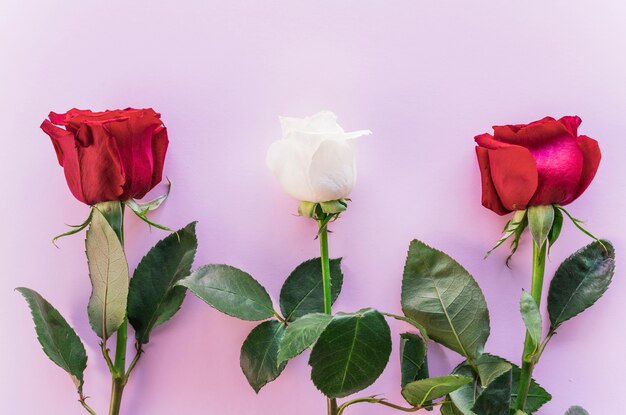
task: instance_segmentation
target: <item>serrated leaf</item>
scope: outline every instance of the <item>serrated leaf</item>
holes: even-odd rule
[[[87,355],[82,341],[59,312],[37,292],[31,289],[22,287],[15,289],[24,296],[30,308],[39,342],[49,359],[68,373],[80,393],[84,382],[83,374],[87,364]]]
[[[548,311],[553,329],[592,306],[606,291],[612,279],[615,268],[615,251],[610,241],[602,241],[602,243],[594,242],[579,250],[564,261],[557,270],[551,282],[548,297]]]
[[[287,321],[292,321],[307,314],[324,312],[324,296],[323,292],[321,258],[313,258],[298,265],[286,280],[281,289],[280,296],[280,307],[283,315]],[[341,259],[330,259],[331,288],[332,302],[334,302],[340,294],[343,281],[343,275],[341,271]]]
[[[445,253],[432,248],[415,239],[410,245],[403,276],[402,293],[402,305],[404,314],[424,326],[430,338],[447,347],[471,359],[476,359],[483,351],[485,343],[489,335],[489,315],[484,297],[477,283],[465,269]]]
[[[284,336],[280,344],[277,361],[279,365],[298,355],[315,343],[321,334],[328,325],[332,319],[331,315],[320,313],[313,313],[304,316],[289,324],[286,329]]]
[[[400,350],[401,374],[401,386],[403,387],[409,383],[429,377],[428,369],[427,354],[426,346],[423,340],[415,334],[411,333],[401,333]]]
[[[583,408],[579,406],[572,406],[566,411],[565,415],[589,415],[589,413]]]
[[[254,321],[262,320],[272,317],[274,313],[272,302],[268,293],[251,275],[237,268],[227,265],[207,265],[198,269],[186,278],[180,280],[177,284],[186,287],[201,299],[211,306],[224,313],[243,320]]]
[[[372,384],[382,373],[388,361],[391,350],[390,330],[382,314],[373,309],[364,309],[354,313],[340,313],[336,314],[321,335],[312,350],[309,361],[312,368],[311,378],[316,387],[327,396],[333,398],[344,397],[359,391]]]
[[[511,408],[510,405],[510,401],[512,382],[512,371],[509,370],[492,381],[484,390],[476,400],[472,410],[477,415],[510,415]]]
[[[471,382],[473,378],[460,375],[446,375],[424,379],[409,383],[402,390],[402,395],[412,406],[422,406],[427,402],[442,397]]]
[[[136,340],[142,344],[148,343],[150,334],[153,328],[169,320],[179,309],[184,299],[186,291],[184,287],[175,285],[178,281],[190,274],[197,247],[197,240],[195,232],[196,222],[192,222],[184,228],[158,242],[139,263],[130,282],[128,302],[128,315],[129,321],[134,328]]]
[[[429,342],[429,337],[427,331],[422,325],[411,319],[405,316],[403,316],[387,313],[381,313],[385,316],[393,318],[400,321],[403,321],[409,324],[415,328],[419,331],[422,338],[425,342]]]
[[[93,210],[91,223],[87,232],[86,243],[86,251],[92,288],[92,292],[88,304],[88,312],[90,324],[95,333],[102,339],[107,339],[116,331],[125,319],[129,284],[129,274],[127,262],[122,245],[116,233],[102,213],[97,208]]]
[[[533,344],[535,351],[541,342],[542,328],[542,318],[536,302],[532,296],[527,291],[522,291],[522,294],[520,302],[520,311],[521,315]]]
[[[539,205],[537,206],[530,206],[528,209],[528,222],[530,230],[534,243],[540,247],[546,242],[553,226],[555,214],[554,213],[555,208],[551,205]]]
[[[475,362],[479,377],[483,388],[487,387],[491,382],[506,372],[511,371],[512,367],[510,363],[496,356],[488,354],[483,354]]]
[[[453,374],[458,374],[473,377],[474,381],[449,394],[451,402],[445,410],[447,414],[462,415],[476,415],[472,410],[473,406],[480,395],[484,390],[481,386],[478,376],[474,373],[469,363],[465,361],[454,369]],[[532,414],[544,404],[550,400],[551,396],[539,385],[532,379],[527,400],[524,410],[529,414]],[[500,357],[488,354],[484,354],[477,360],[477,364],[480,368],[481,363],[490,362],[494,364],[499,361],[509,365],[512,372],[511,401],[509,406],[514,407],[519,387],[520,368]]]
[[[286,366],[286,362],[277,365],[277,360],[279,345],[285,333],[285,326],[277,320],[270,320],[262,323],[255,327],[248,336],[242,345],[240,357],[240,365],[244,374],[252,388],[258,393],[263,386],[277,378]]]

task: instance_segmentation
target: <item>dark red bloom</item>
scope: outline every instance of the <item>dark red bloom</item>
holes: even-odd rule
[[[600,162],[601,154],[597,141],[584,135],[578,136],[577,130],[582,120],[577,116],[567,116],[557,120],[550,117],[524,125],[493,126],[494,135],[484,134],[474,137],[477,144],[476,151],[482,179],[482,205],[501,215],[530,206],[554,204],[567,205],[579,197],[586,189],[594,178]]]
[[[140,198],[161,181],[164,161],[168,145],[167,131],[160,119],[160,115],[152,109],[130,109],[99,112],[87,110],[72,109],[63,114],[49,113],[49,119],[42,122],[41,129],[51,137],[59,163],[64,169],[66,180],[73,195],[82,202],[92,205],[98,202],[119,200],[123,201],[133,198]]]

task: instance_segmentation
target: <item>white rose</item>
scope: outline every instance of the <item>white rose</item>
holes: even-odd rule
[[[322,111],[310,117],[300,118],[280,117],[283,138],[273,143],[267,153],[267,165],[277,178],[285,192],[298,200],[318,203],[342,199],[348,196],[356,182],[356,166],[353,148],[354,139],[372,133],[368,130],[346,132],[338,125],[336,115],[329,111]]]

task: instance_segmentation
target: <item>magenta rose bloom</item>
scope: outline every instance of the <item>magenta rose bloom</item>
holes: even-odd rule
[[[554,204],[567,205],[579,197],[587,188],[593,179],[600,163],[601,154],[597,141],[587,136],[579,136],[577,130],[581,122],[579,116],[566,116],[558,120],[549,117],[524,125],[493,126],[494,135],[484,134],[474,137],[477,144],[476,151],[482,179],[482,204],[502,216],[512,211],[525,209],[529,206]]]
[[[51,137],[59,163],[64,169],[66,180],[73,195],[80,201],[89,205],[107,201],[124,201],[134,198],[141,198],[161,181],[165,157],[168,145],[167,130],[160,119],[160,115],[152,109],[130,109],[99,112],[84,110],[72,109],[63,114],[49,113],[49,119],[42,122],[41,129]]]

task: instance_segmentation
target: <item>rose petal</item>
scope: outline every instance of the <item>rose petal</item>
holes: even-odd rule
[[[350,143],[342,140],[331,140],[322,141],[312,159],[309,171],[309,179],[315,195],[313,202],[322,202],[336,200],[347,197],[350,193],[356,181],[356,167],[353,149]]]
[[[493,126],[495,139],[506,143],[528,147],[540,145],[547,141],[565,134],[569,134],[569,130],[560,122],[550,117],[545,117],[544,119],[533,122],[527,125],[517,125]]]
[[[269,168],[277,178],[281,186],[286,193],[298,200],[303,201],[313,201],[315,196],[308,177],[308,170],[310,163],[310,158],[303,157],[302,152],[297,143],[291,140],[283,139],[272,143],[267,153],[266,162]]]
[[[535,161],[528,150],[519,146],[509,146],[493,150],[488,150],[489,161],[492,180],[504,208],[510,211],[525,209],[537,188],[538,180],[538,175]]]
[[[565,203],[569,203],[579,197],[589,186],[595,176],[601,160],[601,152],[598,143],[595,139],[583,135],[578,137],[577,143],[582,153],[583,159],[581,178],[573,198]]]
[[[121,200],[132,198],[141,198],[152,188],[153,170],[153,152],[152,148],[153,134],[156,128],[161,126],[161,122],[154,111],[148,112],[142,111],[138,112],[127,112],[127,117],[113,120],[102,124],[103,127],[115,141],[118,149],[125,177],[124,191]]]
[[[165,158],[169,142],[166,127],[157,127],[153,134],[152,141],[153,165],[151,188],[154,188],[162,179],[163,170]]]
[[[41,125],[42,130],[50,136],[56,152],[59,163],[63,168],[66,181],[71,192],[75,198],[84,203],[89,204],[85,198],[82,191],[79,162],[74,136],[71,132],[65,130],[54,125],[50,121],[46,120]]]
[[[83,123],[77,133],[77,141],[88,144],[87,146],[79,145],[77,147],[80,170],[80,178],[85,201],[89,204],[105,201],[120,200],[125,182],[125,177],[115,139],[103,128],[102,124]]]
[[[558,120],[561,122],[574,138],[578,136],[578,132],[577,131],[582,121],[580,117],[576,116],[565,116]]]
[[[481,175],[482,191],[482,205],[500,215],[504,215],[511,212],[502,205],[492,180],[490,168],[488,150],[477,145],[476,152]]]

